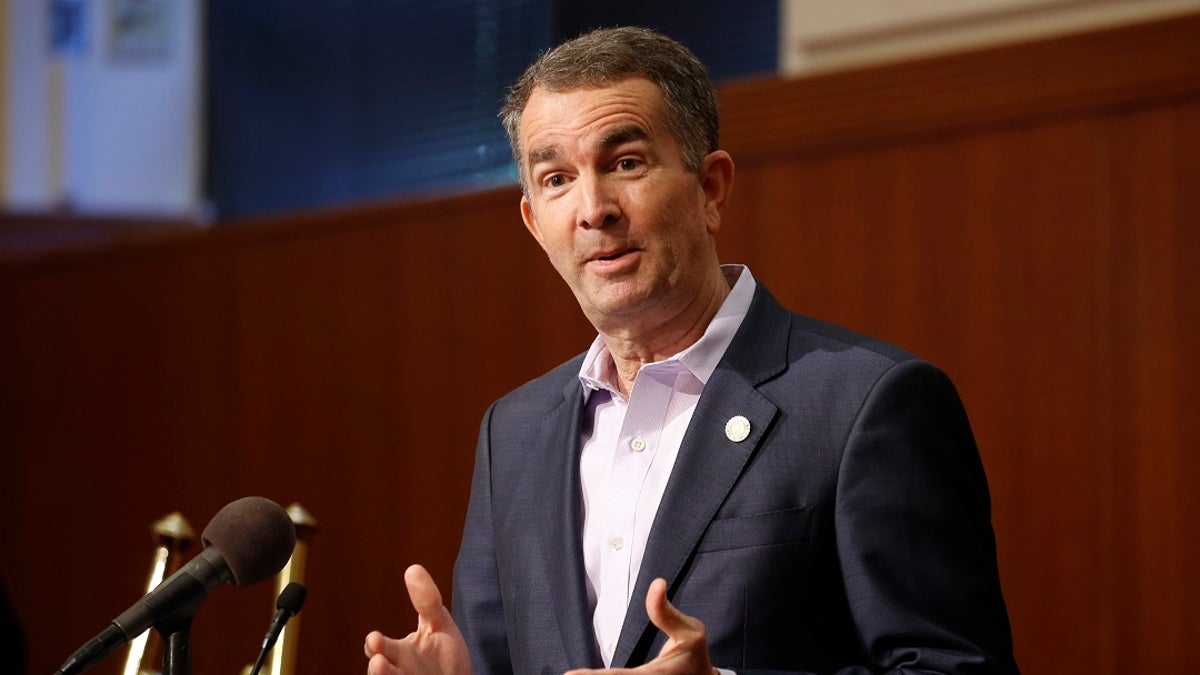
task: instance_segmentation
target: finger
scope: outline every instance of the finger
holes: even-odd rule
[[[418,564],[413,564],[405,572],[404,579],[413,607],[417,611],[420,621],[430,629],[435,631],[441,628],[441,621],[444,611],[444,607],[439,589],[426,569]]]
[[[375,654],[369,661],[367,671],[367,675],[394,675],[399,672],[397,667],[392,664],[383,654]]]
[[[389,662],[393,664],[399,664],[401,656],[401,641],[390,638],[378,631],[372,631],[367,637],[365,642],[364,649],[367,658],[372,659],[376,656],[382,656]]]
[[[369,659],[376,654],[381,653],[384,639],[383,634],[378,631],[373,631],[366,636],[364,643],[364,650],[365,656]]]
[[[397,641],[385,635],[379,631],[373,631],[366,636],[364,646],[364,650],[368,658],[376,654],[381,654],[388,655],[389,647]]]

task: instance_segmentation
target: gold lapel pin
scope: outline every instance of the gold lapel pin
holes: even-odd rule
[[[736,443],[742,442],[749,436],[751,428],[749,420],[745,417],[741,415],[736,415],[728,420],[725,426],[725,433],[728,439]]]

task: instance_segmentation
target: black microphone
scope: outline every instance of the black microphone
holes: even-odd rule
[[[291,556],[295,543],[295,528],[289,516],[280,506],[263,497],[244,497],[228,504],[216,513],[202,533],[203,551],[120,615],[102,632],[71,655],[58,671],[58,675],[76,675],[93,666],[113,650],[129,642],[150,628],[166,622],[188,620],[204,601],[209,591],[227,580],[236,586],[248,586],[269,578],[281,570]]]
[[[300,612],[305,600],[307,592],[304,586],[296,582],[290,582],[279,595],[276,603],[277,611],[268,629],[258,656],[249,675],[258,675],[266,656],[276,643],[289,619]]]

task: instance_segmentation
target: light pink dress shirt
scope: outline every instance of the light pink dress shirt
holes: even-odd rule
[[[705,385],[727,349],[750,306],[756,283],[747,267],[727,264],[721,268],[732,289],[699,341],[668,359],[643,366],[637,375],[628,400],[619,393],[614,362],[601,336],[596,338],[582,364],[579,376],[585,392],[586,412],[581,433],[581,481],[584,507],[583,550],[595,638],[606,667],[610,664],[643,558],[649,532],[693,413]]]

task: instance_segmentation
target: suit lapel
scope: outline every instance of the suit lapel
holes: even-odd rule
[[[572,379],[564,389],[564,403],[543,420],[539,434],[540,456],[546,460],[538,469],[539,479],[531,484],[532,493],[524,498],[538,503],[537,513],[542,555],[532,558],[542,563],[548,591],[548,601],[554,608],[565,650],[570,664],[576,667],[586,664],[596,666],[601,664],[591,632],[591,620],[588,608],[581,539],[581,509],[579,483],[579,443],[582,414],[581,388],[577,379]]]
[[[686,433],[647,542],[647,547],[613,659],[613,667],[638,665],[629,661],[638,645],[658,631],[649,621],[644,602],[651,580],[661,577],[667,581],[669,596],[673,596],[679,576],[714,515],[725,500],[778,413],[778,408],[755,389],[757,384],[785,369],[790,317],[760,285],[747,316],[721,362],[706,385]],[[750,425],[749,435],[742,440],[726,432],[727,422],[736,416],[746,417]],[[638,660],[655,656],[638,653]]]

